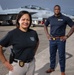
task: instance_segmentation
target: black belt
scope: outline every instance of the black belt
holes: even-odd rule
[[[18,61],[20,62],[21,61],[24,63],[28,63],[32,61],[33,59],[25,61],[25,62],[21,60],[19,60],[17,59],[16,61],[16,59],[12,60],[17,63],[18,63]]]

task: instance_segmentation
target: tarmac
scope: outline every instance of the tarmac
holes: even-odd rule
[[[35,63],[36,65],[35,71],[35,75],[61,75],[59,63],[58,61],[59,61],[58,53],[57,51],[56,61],[57,59],[56,64],[56,68],[54,72],[50,74],[46,74],[45,71],[51,67],[49,67],[50,63],[50,59],[49,61],[50,57],[49,59],[50,55],[49,52],[48,41],[44,33],[43,27],[42,29],[40,28],[37,29],[36,27],[36,29],[38,32],[39,37],[41,42],[40,43],[40,47],[39,45],[38,51],[35,57],[36,61]],[[73,66],[74,62],[74,34],[69,38],[67,39],[66,46],[66,75],[74,75],[74,64]],[[9,75],[5,73],[8,73],[7,69],[1,64],[1,63],[0,61],[0,75]],[[1,34],[0,37],[3,37],[5,33],[6,34],[8,31],[8,29],[10,30],[13,28],[9,27],[11,28],[6,29],[6,26],[3,31],[2,27],[0,27],[1,32],[0,33]],[[4,52],[8,59],[9,54],[9,50]],[[67,27],[67,33],[69,29]]]
[[[36,63],[35,75],[57,75],[61,75],[60,68],[58,60],[59,60],[58,54],[58,50],[57,52],[56,61],[56,68],[54,72],[47,74],[46,73],[45,71],[49,68],[50,62],[49,58],[50,56],[49,51],[49,47],[47,47],[47,48],[40,52],[41,53],[36,54],[35,58],[36,60],[35,64]],[[69,38],[67,39],[66,46],[66,75],[74,75],[74,47],[73,49],[74,45],[74,34]],[[7,73],[7,75],[8,75],[8,74]]]
[[[57,59],[56,63],[56,67],[55,71],[50,74],[46,74],[45,71],[49,68],[50,62],[49,58],[50,56],[49,51],[49,47],[45,49],[41,52],[36,55],[36,66],[35,75],[61,75],[60,68],[58,60],[59,60],[58,53],[57,51],[56,61]],[[67,39],[66,46],[66,75],[74,75],[74,34],[69,38]]]

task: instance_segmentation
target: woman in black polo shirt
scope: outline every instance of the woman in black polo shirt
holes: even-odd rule
[[[17,22],[17,29],[16,27],[13,31],[12,29],[9,33],[8,31],[7,35],[1,40],[0,41],[0,59],[4,65],[8,68],[9,72],[9,75],[34,75],[35,67],[35,63],[34,56],[38,47],[39,43],[38,35],[37,35],[36,31],[35,31],[31,29],[30,28],[32,21],[32,19],[30,13],[26,11],[22,11],[20,12],[19,13],[17,17],[16,24]],[[12,45],[13,49],[12,49],[14,53],[14,59],[12,64],[9,63],[3,53],[2,50],[3,47],[7,47],[9,46]]]

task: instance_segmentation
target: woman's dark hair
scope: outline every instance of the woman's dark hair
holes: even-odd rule
[[[20,19],[24,14],[28,14],[30,18],[30,24],[28,28],[30,27],[32,23],[32,19],[31,14],[27,11],[20,11],[17,16],[16,19],[16,25],[18,29],[19,27],[19,22],[18,22]]]

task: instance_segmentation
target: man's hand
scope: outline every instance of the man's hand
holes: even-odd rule
[[[66,36],[62,36],[64,37],[60,38],[61,41],[66,41],[68,37]]]
[[[11,71],[13,70],[13,66],[7,61],[6,61],[3,63],[6,68]]]
[[[49,34],[47,34],[48,41],[49,40],[51,40],[51,38]]]

